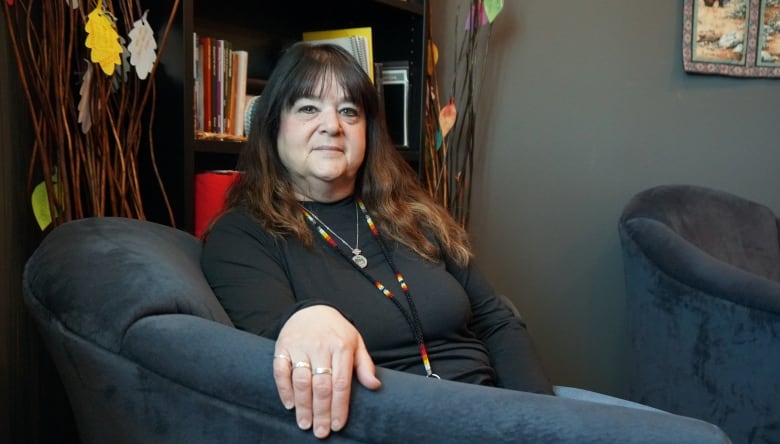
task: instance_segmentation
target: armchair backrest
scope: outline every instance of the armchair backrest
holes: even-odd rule
[[[114,352],[119,351],[125,332],[135,321],[151,315],[179,313],[195,315],[229,325],[233,325],[206,282],[200,268],[201,243],[197,238],[180,230],[150,222],[124,218],[102,217],[77,220],[61,225],[48,234],[26,265],[24,283],[26,301],[36,316],[53,316],[67,329],[77,335]],[[46,272],[58,268],[58,273]]]
[[[780,235],[778,234],[780,223],[772,210],[762,205],[722,191],[691,185],[661,185],[638,193],[625,208],[621,217],[621,225],[627,228],[651,221],[658,222],[666,226],[673,232],[706,253],[719,260],[745,271],[780,283]]]

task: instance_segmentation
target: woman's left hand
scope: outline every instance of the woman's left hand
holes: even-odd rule
[[[332,432],[342,429],[347,420],[353,371],[362,385],[369,389],[377,389],[382,383],[376,378],[374,364],[357,329],[334,308],[324,305],[316,305],[302,309],[289,318],[280,331],[275,348],[274,377],[281,401],[286,408],[296,410],[296,419],[300,428],[306,430],[312,427],[315,437],[324,438]]]

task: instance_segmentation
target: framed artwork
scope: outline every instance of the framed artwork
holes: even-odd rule
[[[757,77],[780,78],[780,0],[684,0],[683,41],[683,57],[685,72],[742,77]]]

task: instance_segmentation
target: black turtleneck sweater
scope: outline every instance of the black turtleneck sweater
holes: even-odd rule
[[[365,276],[314,231],[314,248],[308,248],[293,238],[278,239],[271,236],[246,212],[235,210],[224,215],[215,223],[204,244],[201,266],[213,290],[237,328],[274,339],[287,318],[298,309],[317,304],[328,304],[343,313],[358,329],[376,365],[402,371],[425,375],[418,344],[407,320],[399,309]],[[447,260],[431,264],[403,246],[385,240],[393,262],[406,281],[417,312],[433,371],[444,379],[550,394],[552,390],[542,371],[523,322],[514,315],[472,265],[462,268]],[[359,233],[359,247],[369,263],[365,270],[372,279],[379,281],[392,292],[398,302],[409,312],[409,303],[380,247],[351,197],[332,204],[307,202],[305,206],[340,237],[354,248],[357,228]],[[332,236],[346,254],[350,251],[338,237]]]

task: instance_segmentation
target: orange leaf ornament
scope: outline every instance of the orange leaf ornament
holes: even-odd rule
[[[438,62],[438,48],[436,44],[430,39],[427,46],[427,67],[427,75],[432,76],[436,66]]]
[[[122,48],[118,41],[119,37],[114,25],[115,20],[108,12],[104,11],[102,4],[102,0],[99,0],[97,6],[88,16],[88,20],[85,26],[87,34],[85,45],[92,50],[90,57],[92,62],[100,65],[103,72],[107,75],[112,75],[116,65],[121,63]]]
[[[455,124],[457,113],[454,97],[451,97],[449,102],[446,106],[441,109],[439,116],[439,123],[441,130],[442,138],[446,137],[449,132]]]

